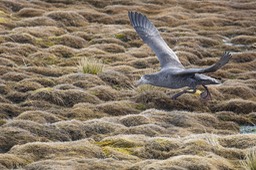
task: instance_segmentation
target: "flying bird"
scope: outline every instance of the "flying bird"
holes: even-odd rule
[[[216,79],[201,73],[207,73],[216,71],[229,62],[231,55],[229,52],[225,52],[219,60],[214,64],[208,67],[204,68],[185,68],[181,63],[179,59],[175,53],[166,43],[161,36],[159,32],[154,25],[150,22],[146,16],[140,13],[136,12],[130,12],[129,10],[128,15],[131,23],[134,28],[142,40],[153,50],[157,57],[160,63],[161,69],[160,71],[152,74],[146,74],[142,76],[136,85],[148,84],[167,88],[176,89],[180,88],[187,87],[186,89],[172,96],[172,99],[176,99],[180,96],[185,93],[196,93],[198,86],[202,85],[205,91],[200,94],[202,99],[211,99],[211,95],[206,85],[215,84],[220,84],[220,81]]]

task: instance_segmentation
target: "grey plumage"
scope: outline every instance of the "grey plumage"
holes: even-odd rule
[[[220,60],[211,66],[206,68],[192,68],[186,69],[181,63],[179,59],[172,49],[168,46],[159,33],[155,26],[150,22],[146,16],[140,13],[134,12],[127,12],[132,25],[140,37],[154,52],[158,58],[161,68],[159,72],[142,76],[140,80],[138,81],[138,85],[143,84],[149,84],[163,87],[176,89],[177,88],[188,87],[193,90],[192,92],[195,92],[198,85],[202,85],[206,90],[206,97],[210,97],[210,93],[205,85],[212,84],[217,84],[221,83],[217,80],[201,73],[215,72],[223,66],[229,61],[231,57],[230,53],[226,52],[220,59]],[[185,93],[191,93],[187,90],[185,90],[173,96],[173,100],[174,99]]]

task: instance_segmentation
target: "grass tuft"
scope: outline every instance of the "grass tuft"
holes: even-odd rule
[[[92,74],[96,74],[96,75],[103,72],[104,65],[103,64],[101,60],[98,60],[94,58],[81,58],[81,59],[78,64],[79,69],[84,73]]]
[[[140,93],[141,95],[141,93],[152,92],[153,91],[154,92],[163,91],[166,89],[159,87],[146,84],[144,85],[142,85],[136,88],[135,87],[136,92]]]
[[[252,148],[254,149],[250,149],[247,153],[245,158],[246,159],[240,162],[243,168],[244,166],[244,169],[249,170],[256,170],[256,148]]]

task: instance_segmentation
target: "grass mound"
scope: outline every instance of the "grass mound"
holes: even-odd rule
[[[35,138],[36,136],[37,141],[41,141],[39,140],[46,141],[69,141],[70,139],[68,135],[64,133],[60,130],[51,125],[43,124],[38,123],[33,121],[27,120],[14,120],[3,125],[4,128],[11,127],[15,128],[19,128],[27,131],[34,135]]]
[[[102,73],[104,68],[104,67],[103,63],[99,60],[92,58],[81,58],[81,61],[80,59],[78,66],[80,71],[81,69],[82,73],[89,74],[97,74],[95,75]]]
[[[24,79],[20,81],[14,86],[14,89],[20,92],[24,92],[33,91],[44,87],[39,83],[26,79]]]
[[[17,22],[17,26],[23,27],[27,27],[42,26],[57,26],[57,22],[54,20],[48,17],[44,16],[39,16],[37,17],[29,18],[21,20],[22,21]]]
[[[86,89],[93,87],[102,85],[106,85],[107,84],[98,77],[98,76],[90,74],[77,73],[73,73],[71,74],[67,74],[63,76],[58,78],[57,81],[59,84],[68,83],[72,84],[78,87]]]
[[[95,86],[97,87],[93,87],[89,89],[88,90],[89,93],[98,97],[100,100],[107,101],[115,100],[116,99],[118,95],[118,91],[114,89],[109,86]]]
[[[136,103],[135,103],[128,101],[108,101],[110,102],[103,103],[96,106],[96,108],[102,111],[103,112],[113,116],[125,115],[130,114],[135,114],[140,112],[136,109]]]
[[[114,158],[101,159],[101,161],[98,161],[98,159],[87,159],[79,158],[81,159],[59,160],[46,160],[38,161],[34,163],[30,164],[26,166],[26,169],[30,170],[39,169],[50,169],[53,167],[54,167],[58,169],[102,169],[109,169],[116,170],[123,169],[127,169],[132,164],[128,161],[120,160],[118,160]]]
[[[224,102],[216,105],[211,108],[214,111],[231,111],[240,114],[247,114],[255,111],[256,109],[256,103],[254,101],[238,99],[232,99],[228,101],[226,101]]]
[[[31,142],[38,141],[39,139],[32,134],[32,133],[26,130],[20,128],[14,127],[1,127],[0,136],[1,134],[0,142],[1,150],[0,148],[0,153],[5,153],[9,151],[12,147],[18,144],[23,144]]]
[[[132,87],[132,85],[130,79],[125,75],[119,72],[113,71],[106,71],[100,74],[99,75],[100,78],[105,82],[114,88],[118,89],[119,88],[128,88]]]
[[[47,16],[53,19],[59,23],[64,26],[82,26],[86,24],[84,17],[77,13],[78,12],[70,11],[55,11],[48,13]]]
[[[20,156],[25,155],[26,158],[31,161],[35,161],[47,159],[66,159],[71,157],[82,158],[103,158],[103,153],[99,147],[89,142],[89,141],[85,139],[83,140],[68,142],[60,143],[62,142],[50,142],[46,143],[42,142],[37,142],[25,144],[24,145],[14,146],[10,151],[10,153],[15,154]]]
[[[51,113],[45,111],[41,111],[37,110],[39,111],[26,111],[22,113],[18,116],[17,115],[16,119],[21,120],[28,120],[36,122],[41,124],[52,123],[60,121],[61,119],[59,118],[55,115]]]
[[[20,17],[33,17],[40,16],[45,13],[45,11],[41,9],[29,8],[23,8],[16,14]]]
[[[50,88],[43,88],[35,91],[29,96],[29,99],[34,100],[44,100],[55,104],[58,105],[69,107],[71,107],[75,104],[83,102],[96,103],[100,103],[100,101],[97,97],[90,94],[82,90],[78,89],[59,90],[58,89]]]

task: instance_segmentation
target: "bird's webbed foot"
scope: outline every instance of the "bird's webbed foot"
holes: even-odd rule
[[[213,99],[212,98],[210,93],[208,89],[205,85],[201,85],[205,88],[205,91],[200,94],[201,100],[206,101]]]
[[[172,99],[175,100],[180,96],[186,93],[195,93],[196,91],[196,89],[188,89],[184,90],[172,96]]]

